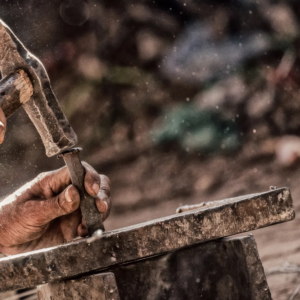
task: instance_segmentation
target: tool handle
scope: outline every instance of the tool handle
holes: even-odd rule
[[[20,70],[7,76],[0,81],[0,106],[3,111],[6,118],[10,117],[12,115],[21,107],[23,103],[27,102],[33,94],[33,89],[29,78],[23,70]]]
[[[88,233],[91,237],[93,233],[99,229],[104,230],[104,228],[100,212],[98,210],[95,202],[95,198],[91,196],[85,191],[84,184],[85,170],[81,163],[79,156],[80,149],[76,148],[62,154],[61,154],[66,164],[69,171],[71,180],[73,185],[78,189],[80,196],[80,206],[83,218],[85,221],[88,231]]]

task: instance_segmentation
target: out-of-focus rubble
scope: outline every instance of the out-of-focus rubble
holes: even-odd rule
[[[109,149],[118,149],[115,153],[126,153],[128,145],[139,144],[138,149],[147,149],[161,145],[172,145],[173,149],[183,149],[187,156],[194,153],[208,154],[239,149],[249,142],[259,143],[286,135],[296,135],[300,133],[299,76],[299,55],[296,50],[299,43],[299,5],[297,1],[258,2],[254,1],[223,2],[219,1],[178,1],[172,0],[156,3],[135,0],[125,1],[88,1],[75,5],[68,0],[39,4],[29,1],[25,5],[13,0],[2,4],[0,16],[18,33],[28,48],[41,57],[49,73],[59,99],[79,137],[81,144],[86,150],[86,160],[92,155],[94,161],[104,161],[94,158]],[[1,160],[0,173],[1,193],[5,194],[15,187],[16,166],[22,165],[24,169],[23,176],[19,178],[20,184],[43,170],[59,166],[57,161],[44,160],[41,164],[39,157],[44,155],[42,146],[37,135],[21,111],[19,115],[9,120],[7,140],[0,150]],[[175,111],[177,120],[168,119],[158,121]],[[161,132],[153,144],[151,132]],[[178,132],[172,139],[169,134],[173,129]],[[228,127],[231,134],[229,138],[226,131]],[[191,118],[193,125],[186,126]],[[188,106],[191,115],[186,113]],[[118,156],[112,160],[117,163]]]
[[[164,74],[173,81],[182,81],[186,84],[197,85],[201,85],[210,80],[223,78],[231,74],[236,73],[245,61],[258,56],[271,49],[271,42],[269,37],[265,34],[261,32],[256,32],[243,36],[239,35],[235,36],[224,37],[220,40],[214,38],[211,27],[201,23],[196,23],[187,27],[174,44],[171,50],[163,61],[162,70]]]
[[[300,157],[300,137],[294,136],[285,136],[281,138],[277,141],[276,148],[276,158],[279,164],[286,167],[292,166]]]

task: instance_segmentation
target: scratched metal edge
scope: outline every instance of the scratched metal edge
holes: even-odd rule
[[[0,259],[0,292],[31,287],[48,282],[52,282],[62,279],[109,267],[110,266],[160,254],[170,251],[228,236],[264,227],[294,219],[295,215],[291,195],[288,188],[281,188],[263,193],[240,197],[230,199],[222,205],[205,209],[200,209],[159,219],[114,231],[104,233],[101,239],[91,244],[87,244],[85,239],[54,247]]]

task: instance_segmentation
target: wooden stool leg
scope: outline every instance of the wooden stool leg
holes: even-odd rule
[[[37,286],[38,299],[41,300],[119,300],[119,294],[114,274],[112,273],[102,273],[100,274],[92,275],[79,278],[41,285]]]

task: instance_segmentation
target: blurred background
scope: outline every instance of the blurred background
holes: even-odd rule
[[[300,210],[300,74],[300,2],[295,0],[262,1],[248,0],[166,0],[162,1],[128,0],[17,0],[2,0],[0,4],[0,18],[10,26],[27,48],[43,62],[49,74],[53,88],[67,116],[79,139],[79,144],[83,149],[82,158],[111,179],[113,204],[111,215],[106,224],[106,229],[110,230],[173,214],[179,205],[197,203],[268,190],[270,186],[290,187],[296,211]],[[43,171],[53,170],[64,165],[61,160],[46,157],[44,148],[35,129],[22,109],[9,119],[6,140],[0,147],[0,197],[4,197]],[[300,224],[298,216],[294,221],[254,232],[271,291],[274,299],[289,299],[300,282],[299,269],[289,274],[269,274],[272,267],[300,265]],[[292,298],[300,299],[300,294]]]

